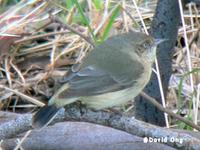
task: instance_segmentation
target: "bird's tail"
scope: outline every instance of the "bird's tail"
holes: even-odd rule
[[[36,114],[35,113],[32,119],[32,126],[35,128],[40,128],[44,126],[49,124],[54,118],[56,115],[56,114],[60,108],[54,105],[50,105],[52,106],[46,106],[42,107]]]

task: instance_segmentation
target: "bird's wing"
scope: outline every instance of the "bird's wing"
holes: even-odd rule
[[[134,77],[136,79],[134,80],[130,80],[129,77],[122,73],[120,77],[113,77],[113,76],[98,68],[93,66],[87,66],[79,71],[70,75],[70,76],[67,80],[69,87],[68,89],[64,91],[59,94],[59,98],[65,98],[80,97],[96,95],[112,92],[124,89],[129,87],[136,83],[137,79],[138,77],[139,79],[139,75]]]

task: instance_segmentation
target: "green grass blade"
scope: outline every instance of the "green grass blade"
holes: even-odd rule
[[[114,9],[111,15],[108,23],[106,27],[105,28],[104,32],[101,38],[101,42],[106,40],[108,36],[113,24],[121,9],[121,6],[119,5],[117,5]]]
[[[101,0],[92,0],[94,5],[97,10],[102,10],[103,8],[103,1]]]
[[[179,103],[178,108],[180,105],[182,101],[182,97],[181,95],[183,88],[183,80],[191,74],[195,73],[200,72],[200,69],[198,68],[194,69],[192,71],[185,74],[183,76],[180,81],[179,85],[178,86],[178,99]],[[179,110],[180,108],[177,109]]]
[[[72,0],[66,0],[65,3],[66,3],[66,7],[68,10],[73,9],[71,8],[75,5],[74,4]]]
[[[88,28],[90,33],[91,33],[92,37],[96,44],[96,39],[93,33],[93,32],[92,28],[91,28],[88,20],[84,14],[83,10],[78,1],[76,0],[72,0],[75,4],[78,10],[81,15],[82,18],[84,22],[84,25],[85,23]]]

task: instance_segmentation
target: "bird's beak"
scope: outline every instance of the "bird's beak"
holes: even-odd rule
[[[155,45],[158,45],[163,42],[170,40],[168,39],[155,39]]]

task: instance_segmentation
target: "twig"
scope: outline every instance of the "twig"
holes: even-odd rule
[[[85,36],[81,33],[75,29],[68,25],[63,23],[60,19],[55,16],[51,16],[50,14],[50,18],[52,21],[53,22],[57,23],[64,27],[66,29],[71,30],[69,31],[73,32],[78,35],[90,44],[94,47],[95,47],[95,45],[89,38]]]
[[[13,43],[16,44],[22,43],[32,40],[34,40],[47,37],[50,36],[51,36],[59,34],[64,34],[69,33],[69,30],[64,30],[66,31],[60,31],[48,33],[40,35],[37,35],[29,37],[24,38],[24,39],[17,40]]]
[[[133,22],[139,26],[139,25],[135,20],[131,14],[128,12],[130,11],[128,11],[122,6],[120,6],[122,10],[126,13]],[[140,28],[141,33],[142,31],[142,29]]]
[[[161,111],[162,111],[175,118],[181,121],[194,128],[200,131],[200,126],[199,126],[188,120],[184,118],[179,115],[176,114],[169,110],[165,108],[160,104],[153,98],[146,94],[147,93],[141,92],[141,96],[145,97],[147,100],[148,100]]]
[[[165,144],[181,149],[194,149],[198,147],[199,149],[200,145],[200,140],[194,137],[184,133],[181,133],[184,131],[176,132],[172,130],[160,127],[143,122],[138,120],[133,117],[129,117],[122,115],[118,113],[105,111],[96,111],[75,105],[70,105],[65,109],[67,110],[61,109],[56,117],[53,121],[53,123],[57,122],[73,120],[74,121],[78,121],[89,122],[103,125],[115,128],[120,130],[125,131],[133,135],[136,135],[141,137],[162,138],[167,138],[167,140]],[[10,122],[2,123],[0,125],[0,139],[4,139],[20,133],[30,129],[31,125],[31,121],[32,115],[30,114],[26,114],[24,115],[20,115],[16,118],[8,121]],[[182,140],[182,143],[178,140],[171,142],[170,139],[178,139]],[[5,116],[2,112],[0,112],[0,114]],[[195,132],[191,132],[192,135]]]
[[[14,93],[19,96],[24,97],[22,98],[26,99],[32,103],[42,107],[42,106],[46,105],[44,103],[40,102],[40,101],[30,97],[22,93],[17,91],[5,86],[0,84],[0,88],[2,88],[6,90]]]
[[[192,43],[199,38],[200,26],[193,36],[189,43],[189,47],[191,47]]]
[[[186,28],[186,26],[184,18],[183,8],[182,1],[180,0],[178,0],[179,6],[181,17],[182,24],[184,33],[184,37],[186,50],[187,54],[187,60],[188,66],[187,66],[190,73],[192,70],[192,64],[190,51],[189,46],[187,35]],[[194,84],[193,75],[191,74],[189,75],[190,79],[190,86],[193,93],[194,90]],[[193,113],[195,113],[196,103],[194,98],[192,99],[193,107]]]
[[[30,130],[26,132],[26,133],[20,141],[16,146],[14,149],[15,150],[21,149],[19,148],[23,145],[22,144],[30,134],[32,131],[33,130]]]

